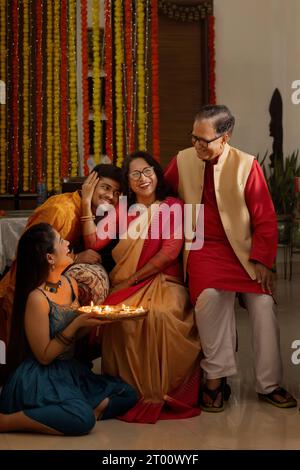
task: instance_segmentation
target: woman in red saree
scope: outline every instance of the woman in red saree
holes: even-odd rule
[[[197,404],[200,374],[199,362],[200,344],[195,330],[193,314],[189,301],[189,295],[182,282],[179,258],[183,243],[182,217],[183,205],[181,201],[172,197],[166,197],[166,188],[161,167],[150,155],[144,152],[138,152],[125,159],[123,170],[127,188],[128,204],[139,203],[145,209],[138,214],[128,215],[128,228],[126,236],[122,236],[111,253],[116,264],[110,273],[111,292],[104,303],[111,305],[125,303],[132,306],[144,306],[150,310],[146,319],[123,321],[103,326],[102,345],[102,364],[104,373],[121,377],[125,381],[131,384],[139,391],[140,401],[121,419],[132,422],[153,423],[160,419],[176,419],[194,416],[200,413]],[[96,175],[90,175],[83,190],[83,231],[86,247],[100,250],[110,241],[110,235],[104,240],[97,236],[96,227],[89,211],[90,205],[89,198],[97,181]]]

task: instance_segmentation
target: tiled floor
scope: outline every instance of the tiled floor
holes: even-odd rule
[[[161,421],[154,425],[129,424],[114,420],[98,423],[90,435],[76,438],[26,434],[0,434],[0,449],[42,449],[55,450],[66,449],[70,450],[131,449],[166,449],[170,450],[183,449],[300,449],[300,416],[298,408],[283,410],[257,401],[254,387],[248,319],[245,311],[238,309],[237,316],[239,339],[238,361],[239,365],[239,375],[231,378],[232,396],[226,409],[223,413],[212,414],[203,412],[199,417],[185,420],[171,421]],[[285,369],[284,385],[300,400],[300,365],[296,366],[291,363],[291,345],[294,339],[300,339],[300,276],[296,275],[292,282],[278,281],[278,308],[281,331],[282,352]]]

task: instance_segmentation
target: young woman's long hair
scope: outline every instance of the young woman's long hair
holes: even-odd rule
[[[45,282],[48,276],[50,268],[47,258],[47,253],[53,253],[54,249],[55,234],[51,225],[44,223],[39,223],[29,228],[21,237],[18,244],[17,255],[16,280],[13,307],[10,338],[7,350],[7,358],[3,381],[9,376],[28,355],[30,352],[30,348],[26,336],[24,325],[24,319],[26,303],[30,293],[44,282]]]
[[[157,179],[156,198],[161,201],[165,199],[168,196],[172,194],[171,188],[166,184],[164,179],[163,170],[161,166],[149,153],[142,151],[138,151],[129,155],[125,158],[122,166],[123,182],[123,190],[128,199],[128,207],[136,202],[136,196],[130,189],[128,179],[130,164],[134,159],[141,158],[145,160],[149,166],[153,166]]]

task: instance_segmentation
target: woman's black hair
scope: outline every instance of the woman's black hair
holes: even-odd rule
[[[153,167],[157,178],[156,197],[160,201],[164,200],[167,196],[171,194],[171,190],[169,186],[165,183],[162,166],[148,153],[143,151],[138,151],[129,155],[124,159],[122,167],[123,181],[123,189],[124,195],[126,195],[128,199],[128,205],[130,206],[136,202],[136,195],[130,189],[128,179],[130,164],[134,159],[141,158],[145,160],[149,166]]]
[[[55,233],[51,225],[44,223],[34,225],[24,232],[19,241],[17,250],[16,267],[16,280],[12,314],[11,329],[7,352],[5,371],[1,381],[5,381],[9,374],[14,371],[23,360],[28,356],[30,349],[26,336],[24,325],[24,319],[26,304],[29,294],[46,280],[49,274],[50,267],[46,254],[54,252]]]

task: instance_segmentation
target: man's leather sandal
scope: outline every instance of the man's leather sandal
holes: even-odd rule
[[[265,401],[277,407],[282,408],[290,408],[295,407],[297,406],[297,402],[295,398],[287,391],[284,388],[280,387],[276,387],[271,393],[267,394],[258,393],[258,396],[259,400]],[[282,397],[286,400],[285,401],[281,401],[276,398],[276,394]]]
[[[199,404],[202,410],[208,412],[219,412],[224,411],[225,408],[224,401],[228,401],[231,393],[231,389],[227,382],[225,376],[221,381],[220,386],[212,390],[208,388],[206,384],[200,389],[199,398]],[[214,403],[217,399],[221,392],[221,400],[219,406],[214,406]],[[211,401],[211,405],[204,399],[205,394]]]

